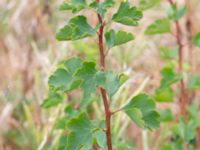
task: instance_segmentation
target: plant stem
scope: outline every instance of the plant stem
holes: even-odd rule
[[[180,24],[178,20],[176,20],[175,23],[176,34],[176,38],[178,46],[178,72],[181,73],[183,72],[183,47],[181,35],[182,33],[181,34],[181,29]],[[180,107],[181,114],[185,117],[187,116],[186,111],[186,107],[187,95],[186,93],[184,80],[183,77],[180,82],[180,93],[179,97]],[[172,0],[168,0],[171,6],[174,4]]]
[[[107,143],[108,150],[112,150],[112,143],[111,136],[110,125],[111,115],[110,108],[107,95],[106,90],[101,87],[100,86],[100,90],[103,101],[105,112],[106,127],[105,130],[106,135]],[[100,27],[98,33],[99,48],[100,56],[100,67],[101,71],[104,71],[105,69],[105,60],[104,47],[103,36],[105,23],[102,18],[100,14],[98,14],[98,18],[100,25]],[[100,0],[95,0],[98,2],[100,2]]]

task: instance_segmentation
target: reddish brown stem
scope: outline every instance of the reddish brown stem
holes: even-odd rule
[[[183,72],[183,45],[181,36],[182,32],[181,34],[181,28],[178,20],[176,20],[175,23],[176,34],[176,38],[178,46],[178,72],[181,73]],[[186,93],[184,80],[183,77],[180,82],[180,93],[179,97],[180,107],[181,114],[186,117],[187,116],[186,113],[186,107],[187,95]],[[172,0],[168,0],[171,5],[173,5],[173,1]]]
[[[105,118],[106,124],[105,131],[106,135],[107,143],[108,150],[112,150],[112,143],[111,136],[110,125],[111,115],[108,99],[106,91],[101,86],[100,90],[103,101],[105,112]],[[103,72],[105,69],[105,57],[103,37],[104,29],[105,24],[101,16],[99,15],[101,14],[98,14],[98,18],[100,25],[100,27],[98,32],[98,36],[100,57],[100,68]],[[95,0],[98,2],[100,2],[100,0]]]

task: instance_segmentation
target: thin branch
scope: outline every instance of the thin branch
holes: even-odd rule
[[[124,109],[121,108],[116,110],[112,112],[111,111],[111,115],[113,115],[117,113],[118,112],[122,111]]]
[[[104,106],[105,112],[105,116],[106,126],[105,130],[107,143],[108,150],[112,150],[112,145],[111,134],[110,127],[111,115],[108,99],[106,91],[101,87],[100,86],[100,90]],[[104,46],[103,38],[105,23],[102,18],[100,14],[97,14],[100,25],[100,27],[98,33],[99,46],[100,58],[100,68],[103,72],[105,69],[105,63]],[[98,2],[100,2],[100,0],[95,0]]]

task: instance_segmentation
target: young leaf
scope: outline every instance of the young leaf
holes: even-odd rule
[[[139,7],[141,10],[145,10],[153,7],[157,4],[158,4],[160,0],[140,0]]]
[[[95,9],[97,9],[97,13],[101,15],[103,17],[108,8],[112,7],[114,4],[115,3],[114,0],[105,0],[102,2],[100,2],[100,3],[95,0],[90,4],[90,8],[91,7]]]
[[[171,31],[170,28],[170,21],[167,19],[160,19],[156,20],[153,24],[149,25],[145,31],[145,34],[149,35],[160,34],[165,33],[169,33]]]
[[[108,48],[109,48],[119,45],[124,44],[134,39],[134,36],[130,33],[129,33],[122,31],[118,31],[116,34],[114,30],[110,30],[110,31],[105,33],[106,44]]]
[[[156,89],[154,97],[156,101],[163,102],[172,102],[173,100],[174,94],[173,90],[169,87],[165,86],[167,87],[161,87],[157,89]]]
[[[86,3],[86,1],[84,0],[71,0],[71,2],[64,2],[61,4],[60,9],[61,11],[70,10],[74,13],[78,12],[83,9],[87,6]]]
[[[166,122],[171,121],[175,118],[174,117],[170,109],[163,109],[165,110],[161,110],[160,113],[160,119],[162,122]]]
[[[96,33],[95,29],[94,29],[88,24],[85,16],[77,16],[69,20],[68,25],[67,25],[60,29],[58,33],[56,35],[57,40],[61,41],[76,40],[84,38],[90,36],[94,35]]]
[[[170,85],[175,83],[181,80],[182,78],[182,74],[175,73],[174,69],[175,71],[175,69],[173,64],[169,64],[165,66],[161,71],[162,78],[160,87],[170,86]]]
[[[93,133],[93,127],[86,114],[84,112],[77,117],[70,120],[67,125],[71,132],[68,137],[67,146],[67,150],[78,150],[76,149],[86,150],[91,149],[93,142],[92,131]]]
[[[188,83],[188,88],[191,89],[200,89],[200,74],[197,74],[193,75],[193,76],[189,78]]]
[[[187,11],[187,7],[185,5],[180,7],[178,10],[177,5],[176,3],[171,6],[169,3],[169,5],[165,5],[165,7],[164,7],[170,19],[173,19],[175,21],[179,20],[186,12]]]
[[[132,98],[131,100],[123,109],[128,116],[140,127],[144,128],[148,128],[150,129],[159,127],[159,115],[155,110],[155,103],[151,97],[147,95],[142,93]]]
[[[198,46],[196,47],[200,47],[200,32],[195,35],[194,36],[192,40],[193,45]]]
[[[62,98],[59,94],[52,92],[48,95],[48,96],[43,102],[41,106],[44,108],[48,108],[57,106],[61,101],[62,103]]]
[[[169,60],[175,59],[177,56],[178,52],[176,48],[171,50],[166,47],[161,47],[160,50],[160,54],[162,58],[162,59]]]
[[[113,16],[112,20],[119,23],[130,26],[137,26],[138,24],[138,22],[142,17],[143,16],[141,11],[140,11],[135,7],[130,7],[130,5],[128,1],[124,2],[121,2],[120,6],[118,10]]]

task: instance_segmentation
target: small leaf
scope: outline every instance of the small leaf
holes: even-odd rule
[[[77,16],[73,18],[69,20],[69,21],[68,25],[67,25],[60,29],[58,33],[56,35],[57,40],[61,41],[76,40],[84,38],[90,36],[95,35],[96,31],[88,24],[85,16]]]
[[[165,33],[169,33],[171,31],[170,28],[170,21],[167,19],[159,19],[154,22],[154,23],[147,27],[146,31],[145,29],[145,34],[149,35],[160,34]]]
[[[194,36],[192,40],[193,45],[198,46],[196,47],[200,47],[200,32],[199,32],[195,35]]]
[[[87,116],[84,112],[77,117],[70,120],[67,125],[71,132],[68,137],[67,146],[67,150],[76,150],[81,148],[81,150],[87,150],[92,148],[93,137],[92,136],[93,129],[92,125]]]
[[[191,76],[188,81],[188,88],[191,89],[200,89],[200,74],[196,74],[192,76]]]
[[[107,43],[108,48],[109,48],[119,45],[124,44],[134,39],[133,35],[130,33],[129,33],[122,31],[118,31],[116,34],[114,30],[110,30],[110,31],[105,33],[106,45]]]
[[[117,12],[117,13],[114,14],[112,20],[119,23],[130,26],[137,26],[138,24],[138,22],[142,17],[143,16],[141,11],[137,10],[137,8],[135,7],[130,7],[130,5],[128,1],[124,2],[121,2],[120,6]]]
[[[156,101],[163,102],[172,102],[173,100],[174,94],[173,90],[169,87],[163,87],[156,89],[154,97]]]
[[[171,121],[175,118],[174,117],[170,109],[163,109],[165,110],[161,110],[160,113],[160,119],[162,122],[166,122]]]
[[[145,10],[153,7],[161,1],[159,0],[140,0],[139,4],[139,8],[142,10]]]
[[[41,107],[46,108],[54,107],[57,106],[61,101],[62,103],[62,97],[58,94],[53,92],[51,93],[50,93],[46,99],[44,101],[41,106]]]
[[[155,110],[155,103],[151,97],[145,94],[140,94],[132,98],[130,102],[123,108],[126,114],[140,127],[144,128],[148,128],[150,129],[159,127],[159,115]]]
[[[166,7],[164,7],[170,19],[173,19],[175,21],[179,20],[186,12],[187,11],[187,7],[185,5],[180,7],[179,10],[176,3],[172,5],[169,4],[164,6]]]
[[[182,78],[182,74],[178,73],[175,72],[174,69],[175,71],[174,65],[170,63],[171,64],[167,64],[161,71],[162,79],[160,84],[160,88],[161,87],[169,86],[181,80]]]
[[[105,12],[106,14],[107,9],[113,6],[115,2],[114,0],[105,0],[102,2],[100,2],[100,3],[95,0],[90,4],[90,8],[91,7],[95,9],[97,9],[97,13],[101,15],[103,18],[104,16]]]
[[[74,13],[78,12],[83,9],[88,5],[86,5],[86,1],[84,0],[71,0],[71,2],[63,2],[60,7],[60,10],[63,11],[68,10],[72,10],[73,14]]]
[[[167,60],[171,60],[176,58],[178,53],[177,49],[176,48],[171,50],[165,47],[161,47],[160,50],[160,54],[163,59]]]

